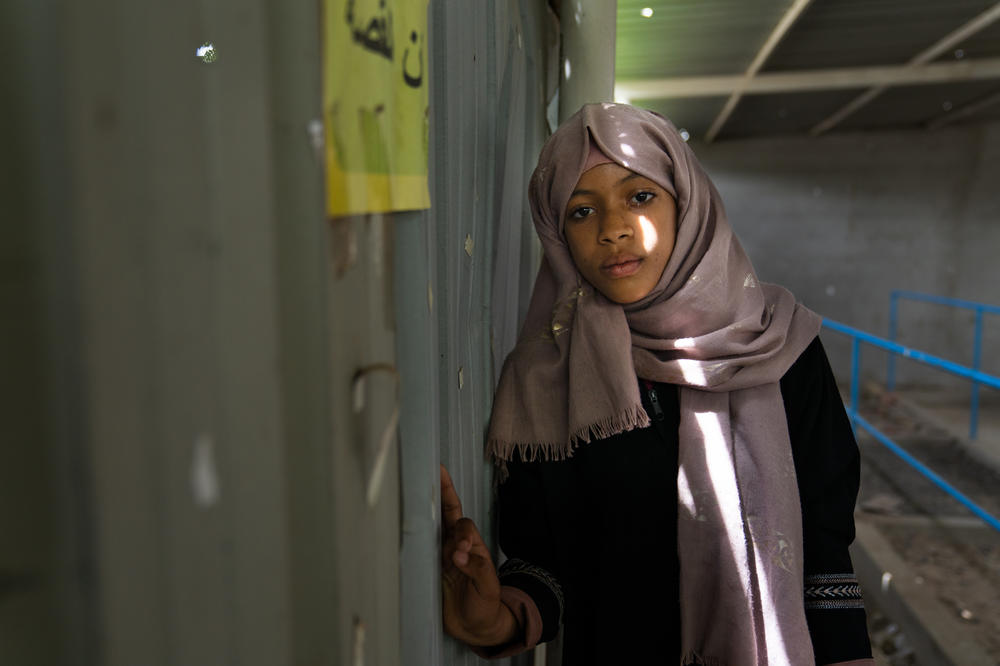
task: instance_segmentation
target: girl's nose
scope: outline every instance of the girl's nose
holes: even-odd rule
[[[634,230],[626,216],[618,214],[607,214],[602,217],[599,231],[600,235],[599,240],[604,243],[613,243],[630,238],[634,235]]]

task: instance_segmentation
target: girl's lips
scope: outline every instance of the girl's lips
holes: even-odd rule
[[[630,276],[634,274],[639,270],[642,258],[632,258],[604,266],[600,269],[611,278],[621,278]]]

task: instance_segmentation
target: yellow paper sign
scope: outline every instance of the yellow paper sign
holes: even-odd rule
[[[430,202],[427,184],[428,130],[428,61],[426,31],[427,0],[324,0],[324,122],[326,138],[327,210],[330,216],[429,208]]]

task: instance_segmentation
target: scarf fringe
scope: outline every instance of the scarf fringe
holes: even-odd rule
[[[496,483],[503,483],[510,475],[506,464],[513,456],[515,449],[521,461],[525,462],[546,461],[560,461],[572,457],[576,445],[572,443],[536,442],[510,442],[491,438],[488,442],[487,458],[497,467]]]
[[[546,461],[561,461],[572,457],[575,450],[581,443],[588,443],[594,440],[606,439],[616,434],[638,428],[646,427],[651,423],[642,405],[629,407],[621,413],[588,425],[574,432],[568,442],[533,442],[529,441],[513,442],[496,439],[490,439],[487,444],[487,457],[497,468],[497,482],[502,483],[509,475],[507,463],[516,451],[520,460],[525,462]]]
[[[580,443],[588,443],[593,439],[606,439],[614,435],[637,428],[649,426],[650,422],[648,415],[640,404],[628,408],[620,414],[611,416],[584,427],[571,434],[570,440],[574,446]]]

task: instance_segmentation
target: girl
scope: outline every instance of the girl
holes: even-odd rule
[[[445,630],[486,656],[505,656],[553,638],[561,626],[563,664],[681,663],[714,665],[872,663],[864,612],[847,549],[854,536],[853,509],[858,487],[859,454],[818,335],[821,320],[781,287],[761,283],[730,228],[718,193],[674,127],[660,115],[624,105],[588,104],[560,127],[544,146],[528,192],[544,255],[525,325],[503,369],[494,402],[487,447],[499,470],[499,539],[508,558],[498,573],[474,524],[466,518],[446,471],[442,468],[443,552],[443,609]]]

